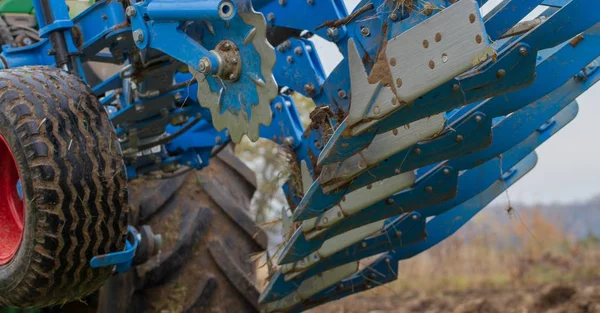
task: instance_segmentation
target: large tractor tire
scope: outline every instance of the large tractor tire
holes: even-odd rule
[[[55,68],[43,67],[29,67],[0,71],[0,306],[21,307],[39,307],[60,304],[80,299],[98,289],[112,273],[113,267],[91,268],[90,261],[94,256],[124,250],[128,215],[126,173],[116,135],[105,111],[86,85],[76,77]]]
[[[121,281],[108,283],[101,292],[99,312],[112,313],[143,313],[147,312],[192,313],[198,312],[231,313],[257,312],[259,293],[255,286],[255,262],[250,261],[253,254],[266,250],[268,236],[250,219],[248,208],[256,187],[255,174],[229,151],[225,149],[212,158],[207,168],[174,178],[156,181],[146,180],[130,182],[130,199],[133,215],[139,217],[131,222],[136,225],[150,224],[154,233],[162,234],[163,244],[160,252],[146,263],[114,280]]]

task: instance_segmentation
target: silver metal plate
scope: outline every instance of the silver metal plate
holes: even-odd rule
[[[266,313],[277,312],[283,312],[304,300],[308,299],[315,294],[323,290],[329,286],[355,273],[358,269],[358,262],[353,262],[325,271],[322,273],[304,280],[300,285],[297,290],[282,299],[265,304],[262,308]]]
[[[335,184],[348,181],[360,173],[374,166],[389,157],[423,140],[432,138],[444,129],[445,119],[444,112],[430,117],[416,121],[412,123],[385,133],[376,135],[370,145],[360,152],[339,163],[330,164],[323,167],[319,180],[322,185]]]

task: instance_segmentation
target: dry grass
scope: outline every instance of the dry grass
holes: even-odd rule
[[[416,293],[430,294],[451,291],[465,291],[483,289],[527,288],[547,283],[567,283],[600,279],[600,274],[596,271],[600,260],[600,240],[593,237],[577,241],[562,230],[558,223],[544,216],[543,210],[537,209],[520,212],[520,219],[512,217],[508,224],[496,222],[497,214],[485,214],[476,218],[453,236],[427,251],[411,259],[400,262],[397,280],[368,292],[383,296]],[[259,280],[267,275],[259,273]],[[259,282],[259,286],[263,286],[265,282]],[[498,208],[489,208],[489,210],[498,210]]]
[[[402,292],[406,291],[433,292],[452,290],[458,291],[485,288],[529,287],[550,282],[569,282],[593,278],[597,273],[597,265],[600,260],[600,246],[593,237],[585,241],[577,241],[564,232],[558,223],[545,217],[542,209],[520,212],[520,218],[512,218],[508,224],[495,223],[494,214],[486,214],[477,218],[454,235],[435,247],[411,259],[401,262],[399,266],[398,280],[390,284],[388,288],[380,288],[381,292]]]

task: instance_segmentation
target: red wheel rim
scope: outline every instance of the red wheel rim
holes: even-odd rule
[[[24,204],[19,194],[17,187],[20,177],[15,159],[5,139],[0,134],[0,265],[4,265],[11,261],[18,250],[23,236],[24,214]]]

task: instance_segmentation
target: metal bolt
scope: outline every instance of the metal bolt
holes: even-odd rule
[[[324,217],[322,221],[323,224],[328,224],[328,218],[326,217]]]
[[[363,241],[361,244],[362,249],[363,248],[366,248],[367,247],[367,243]]]
[[[455,92],[460,90],[460,86],[458,84],[454,84],[452,87],[452,91],[456,91]]]
[[[389,18],[393,21],[397,21],[398,17],[397,13],[393,13],[391,14],[390,14]]]
[[[290,146],[293,146],[295,142],[293,137],[286,137],[284,140],[285,143]]]
[[[237,76],[233,73],[231,73],[230,75],[229,73],[228,79],[230,80],[234,80],[236,77]]]
[[[274,13],[268,13],[267,15],[267,19],[269,22],[273,22],[275,20],[275,16]]]
[[[394,204],[394,200],[392,198],[388,198],[386,201],[386,204],[390,205]]]
[[[274,106],[276,110],[281,111],[282,111],[282,104],[281,102],[277,102]]]
[[[224,51],[227,51],[231,49],[231,44],[229,42],[225,42],[222,47]]]
[[[506,71],[503,69],[501,69],[497,71],[497,78],[501,78],[505,76],[506,75]]]
[[[311,5],[313,5],[314,4],[314,0],[307,0],[307,3]]]
[[[174,126],[178,126],[183,124],[187,122],[188,118],[186,116],[182,115],[175,115],[171,120],[171,124]]]
[[[142,42],[144,39],[144,35],[142,30],[140,29],[136,29],[138,30],[133,31],[132,36],[133,34],[133,39],[137,42]]]
[[[520,55],[522,56],[526,56],[528,53],[528,49],[525,47],[521,47],[519,50]]]
[[[425,189],[426,192],[431,193],[433,190],[432,186],[426,186]]]
[[[144,106],[141,104],[136,104],[134,108],[136,113],[139,113],[144,111]]]
[[[215,139],[215,143],[217,144],[221,144],[222,140],[221,136],[216,136]]]
[[[431,16],[432,15],[434,10],[436,7],[433,3],[429,2],[426,2],[423,6],[423,14],[427,16]]]
[[[130,17],[132,17],[136,16],[137,12],[136,8],[132,6],[128,6],[126,9],[126,15]]]
[[[294,60],[292,56],[288,56],[286,59],[289,64],[291,64],[295,61]]]
[[[321,149],[322,147],[322,145],[320,141],[315,141],[315,148],[317,149]]]
[[[345,91],[341,89],[339,89],[337,94],[339,98],[344,99],[348,96],[347,95]]]
[[[365,26],[361,27],[361,34],[365,37],[369,36],[370,34],[370,29],[367,27],[363,27]]]
[[[412,215],[412,219],[415,220],[419,219],[418,218],[418,216],[416,215]]]
[[[153,240],[154,238],[154,244],[155,250],[157,253],[160,249],[161,250],[163,242],[161,234],[155,234]]]
[[[334,38],[336,38],[339,34],[339,33],[338,29],[334,27],[329,27],[326,32],[327,36],[333,39]]]
[[[447,168],[446,167],[443,171],[444,174],[446,175],[450,174],[450,170]]]
[[[287,2],[286,0],[279,0],[278,2],[281,6],[285,6]]]
[[[303,53],[303,51],[301,47],[296,47],[294,50],[294,52],[296,55],[301,56]]]
[[[413,152],[414,154],[419,155],[421,152],[421,148],[418,148],[418,147],[414,149]]]
[[[464,139],[465,138],[461,135],[457,135],[455,139],[456,142],[462,142]]]
[[[304,86],[304,90],[307,96],[312,97],[316,95],[316,89],[314,85],[315,84],[309,83]]]
[[[219,16],[224,19],[228,19],[233,16],[234,12],[233,4],[231,2],[227,1],[223,1],[219,6]]]
[[[200,59],[199,66],[201,72],[206,74],[210,72],[211,72],[211,63],[207,56]]]
[[[475,121],[479,123],[480,121],[481,123],[482,117],[479,115],[478,115],[475,117]]]

